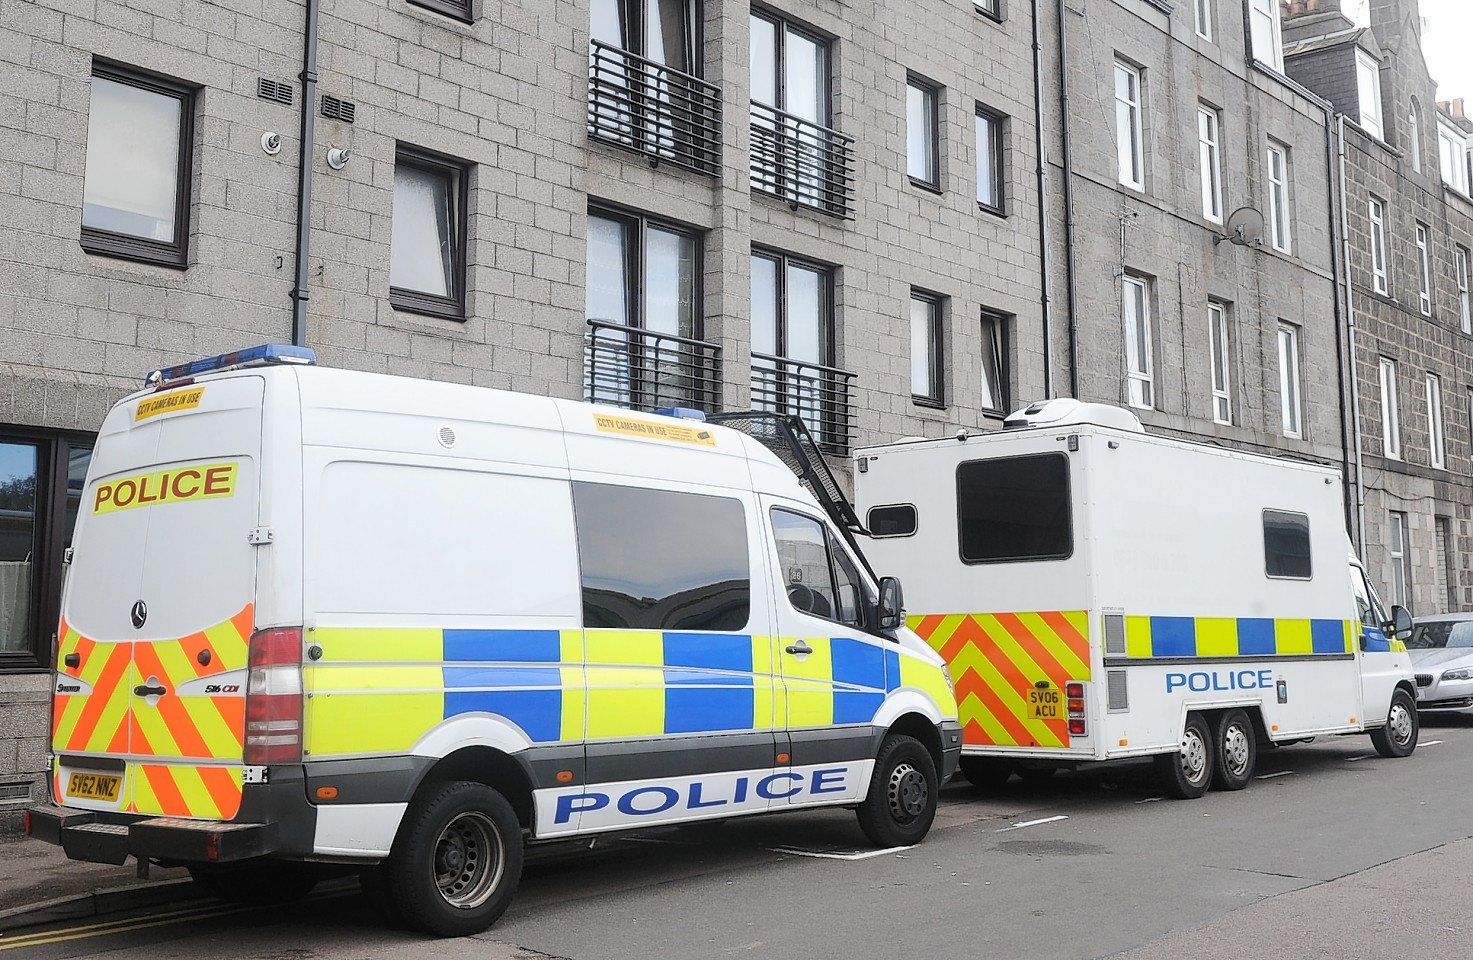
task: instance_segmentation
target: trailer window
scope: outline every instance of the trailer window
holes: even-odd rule
[[[1266,575],[1271,578],[1312,579],[1309,527],[1309,519],[1306,514],[1274,510],[1263,510],[1263,527]]]
[[[962,463],[957,470],[957,490],[960,554],[966,564],[1065,559],[1072,555],[1073,541],[1069,460],[1060,452]]]
[[[750,576],[746,516],[739,499],[585,482],[572,483],[581,573],[584,623],[587,628],[734,631],[745,628],[750,614]]]
[[[913,535],[917,528],[917,514],[915,506],[908,504],[874,506],[868,511],[866,524],[872,538],[901,537]]]

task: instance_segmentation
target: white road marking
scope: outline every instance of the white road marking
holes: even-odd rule
[[[1295,771],[1289,770],[1285,770],[1257,776],[1255,779],[1264,780],[1292,774]]]
[[[1056,816],[1015,823],[1008,827],[995,830],[995,832],[1006,832],[1027,827],[1043,824],[1060,821],[1068,819],[1067,815],[1056,815]]]
[[[1164,799],[1164,797],[1158,796],[1153,796],[1136,801],[1136,804],[1140,804],[1160,801]]]
[[[855,861],[893,854],[914,848],[911,846],[897,847],[847,853],[824,852],[792,847],[780,847],[768,848],[773,852],[812,858],[848,861]]]
[[[1364,754],[1346,758],[1346,762],[1354,762],[1375,757],[1377,754]]]
[[[1423,747],[1441,744],[1445,741],[1441,740],[1432,740],[1430,741],[1419,741],[1418,746]]]

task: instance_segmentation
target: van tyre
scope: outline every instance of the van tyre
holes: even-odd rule
[[[856,809],[859,825],[868,839],[878,847],[910,846],[920,842],[929,831],[937,810],[939,786],[933,758],[923,745],[912,737],[892,733],[884,739],[877,758],[866,798]]]
[[[1375,749],[1382,757],[1399,758],[1408,756],[1415,750],[1419,732],[1419,719],[1413,698],[1403,688],[1397,688],[1393,694],[1387,720],[1383,727],[1370,731],[1370,738]]]
[[[995,792],[1004,787],[1014,771],[1011,762],[1001,758],[963,755],[959,761],[959,770],[968,782],[977,789],[988,792]]]
[[[1182,734],[1180,752],[1156,755],[1154,762],[1156,771],[1167,794],[1178,799],[1197,799],[1205,794],[1213,779],[1213,738],[1207,722],[1201,713],[1188,713]]]
[[[426,785],[409,807],[386,866],[389,886],[407,925],[428,933],[448,937],[473,935],[491,926],[507,908],[519,883],[523,862],[523,845],[520,825],[510,804],[498,791],[484,784],[462,781]]]
[[[1244,789],[1250,782],[1256,770],[1257,750],[1255,729],[1247,713],[1239,708],[1223,711],[1214,725],[1214,761],[1212,777],[1212,788],[1219,790],[1234,791]]]
[[[263,862],[223,866],[205,865],[188,867],[192,880],[208,895],[227,902],[259,906],[288,904],[304,898],[322,878],[320,868],[315,864],[287,861],[267,861]]]

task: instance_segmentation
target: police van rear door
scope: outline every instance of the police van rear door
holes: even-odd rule
[[[54,709],[55,798],[69,806],[228,821],[239,809],[247,645],[253,626],[256,560],[251,534],[257,523],[264,380],[258,375],[241,374],[185,384],[122,402],[108,415],[98,440],[78,520],[59,633],[59,660]]]

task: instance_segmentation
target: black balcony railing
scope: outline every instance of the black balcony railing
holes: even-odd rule
[[[842,456],[847,454],[854,430],[854,413],[851,400],[851,383],[855,375],[851,372],[817,364],[753,352],[752,357],[752,406],[754,410],[797,415],[802,419],[819,446],[825,453]]]
[[[794,206],[808,206],[838,217],[851,217],[853,194],[853,139],[835,131],[766,105],[754,102],[751,106],[751,189],[784,199]]]
[[[589,53],[588,135],[642,154],[653,163],[668,162],[702,174],[714,176],[719,172],[721,125],[721,100],[719,87],[640,56],[592,39]]]
[[[709,413],[720,411],[721,378],[720,347],[709,342],[591,319],[585,341],[585,397],[588,401],[639,409],[676,406],[693,407]]]

